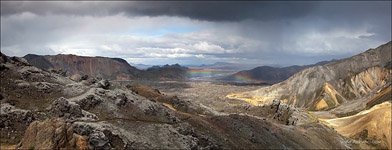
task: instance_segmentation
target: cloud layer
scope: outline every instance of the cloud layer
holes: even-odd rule
[[[256,64],[277,64],[281,65],[302,64],[307,64],[329,59],[346,57],[376,46],[391,40],[391,2],[334,2],[329,2],[1,2],[1,51],[9,55],[22,56],[29,53],[44,54],[70,53],[79,55],[96,56],[121,57],[133,63],[157,64],[170,63],[194,64],[213,63],[219,61],[223,61]]]

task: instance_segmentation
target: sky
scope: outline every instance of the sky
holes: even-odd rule
[[[362,52],[370,48],[374,48],[391,40],[391,1],[344,1],[250,1],[246,2],[234,1],[219,2],[203,1],[121,1],[115,2],[95,1],[85,2],[69,1],[41,2],[37,1],[23,2],[1,1],[1,52],[11,56],[23,56],[27,54],[53,55],[60,54],[73,54],[85,56],[99,56],[123,58],[131,63],[138,64],[158,65],[179,63],[185,65],[211,64],[217,62],[226,62],[246,64],[287,66],[310,64],[326,60],[345,58]]]

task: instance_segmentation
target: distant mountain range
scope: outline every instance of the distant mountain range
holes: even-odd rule
[[[231,75],[224,77],[218,80],[233,82],[242,82],[257,83],[261,83],[272,84],[280,82],[287,79],[294,74],[306,68],[307,68],[319,65],[323,65],[330,62],[335,61],[333,60],[331,61],[324,61],[314,64],[310,65],[306,65],[300,66],[296,65],[285,67],[281,67],[262,66],[258,67],[248,70],[240,71]]]
[[[133,79],[150,80],[185,80],[186,76],[186,70],[188,69],[177,64],[173,65],[165,65],[161,67],[157,66],[152,67],[145,70],[142,70],[130,65],[126,60],[119,58],[97,57],[91,57],[72,55],[65,55],[61,54],[57,55],[45,55],[43,56],[39,55],[29,54],[23,57],[32,65],[44,70],[60,70],[64,71],[67,76],[81,75],[85,75],[103,78],[111,80],[129,80]]]
[[[81,76],[85,75],[103,78],[111,80],[129,80],[133,79],[150,80],[184,80],[188,79],[205,80],[217,80],[225,82],[235,82],[260,83],[273,84],[284,80],[299,71],[312,66],[324,64],[328,62],[321,62],[313,65],[285,67],[281,68],[266,66],[257,67],[250,70],[240,71],[238,70],[250,69],[253,65],[223,62],[217,62],[213,64],[196,66],[191,66],[185,67],[178,64],[171,65],[155,66],[140,64],[136,64],[130,65],[126,60],[119,58],[97,57],[91,57],[72,55],[66,55],[62,54],[56,55],[41,55],[29,54],[23,57],[31,64],[43,70],[60,70],[69,76]]]
[[[245,64],[238,63],[222,62],[215,62],[217,63],[209,64],[196,65],[190,66],[186,66],[192,69],[211,69],[225,71],[238,71],[243,70],[250,69],[255,67],[255,65]]]
[[[137,69],[144,70],[148,69],[149,68],[155,66],[153,65],[149,65],[143,64],[137,63],[139,64],[133,63],[128,63],[131,65],[137,68]]]
[[[143,76],[142,78],[146,79],[159,80],[174,80],[172,79],[179,80],[185,80],[187,77],[187,72],[188,68],[180,65],[179,64],[167,65],[167,64],[163,66],[153,66],[149,68],[148,68],[144,71]]]

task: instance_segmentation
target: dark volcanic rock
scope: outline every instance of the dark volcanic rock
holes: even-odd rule
[[[111,149],[111,144],[110,146],[109,140],[103,132],[99,131],[95,131],[89,135],[89,148],[92,149],[103,149],[108,150],[106,149]]]
[[[105,80],[102,80],[98,82],[98,86],[99,88],[108,89],[110,86],[110,82],[108,80],[104,79]]]
[[[273,101],[270,107],[271,108],[269,113],[272,114],[273,118],[287,125],[295,125],[295,123],[297,119],[292,117],[293,112],[295,111],[294,108],[291,107],[286,104],[282,104],[279,100],[273,100]]]
[[[121,93],[123,94],[117,94],[116,97],[115,104],[120,107],[125,105],[128,101],[128,98],[124,95],[126,94]]]
[[[49,109],[51,113],[58,117],[73,118],[83,117],[82,110],[79,105],[70,103],[68,100],[62,97],[54,101]]]
[[[156,80],[185,80],[186,78],[188,68],[186,67],[180,66],[179,64],[176,64],[172,65],[165,65],[161,67],[159,66],[154,66],[147,69],[146,70],[141,77],[141,79]]]
[[[2,141],[0,142],[7,142],[12,143],[17,142],[14,140],[19,140],[30,123],[35,120],[35,118],[32,112],[28,110],[24,110],[13,107],[15,106],[10,105],[7,103],[2,103],[1,106],[0,120],[1,136]],[[3,139],[12,139],[9,141],[3,141]]]
[[[102,102],[102,99],[97,96],[93,95],[88,95],[88,96],[78,101],[75,102],[82,108],[82,109],[87,110],[91,109]]]

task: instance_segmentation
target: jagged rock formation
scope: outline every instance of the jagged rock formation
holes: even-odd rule
[[[294,111],[294,108],[292,108],[289,106],[285,104],[281,104],[279,100],[273,100],[273,102],[270,107],[270,114],[273,114],[273,119],[275,119],[279,121],[283,122],[287,125],[295,125],[296,121],[296,118],[293,118],[292,115]]]
[[[40,122],[41,121],[36,121],[30,124],[25,133],[18,147],[20,149],[73,149],[84,150],[88,149],[87,141],[86,137],[79,135],[74,133],[71,123],[67,123],[63,120],[54,118]]]
[[[228,97],[251,101],[255,104],[264,104],[271,103],[273,99],[278,99],[288,104],[298,107],[302,107],[316,110],[329,109],[333,108],[346,101],[357,99],[367,94],[371,91],[377,90],[391,82],[388,77],[392,71],[385,67],[387,63],[391,61],[391,46],[392,42],[389,43],[382,45],[375,49],[371,49],[365,52],[355,56],[326,64],[321,66],[317,66],[309,68],[295,74],[287,80],[269,87],[254,91],[230,95]]]

